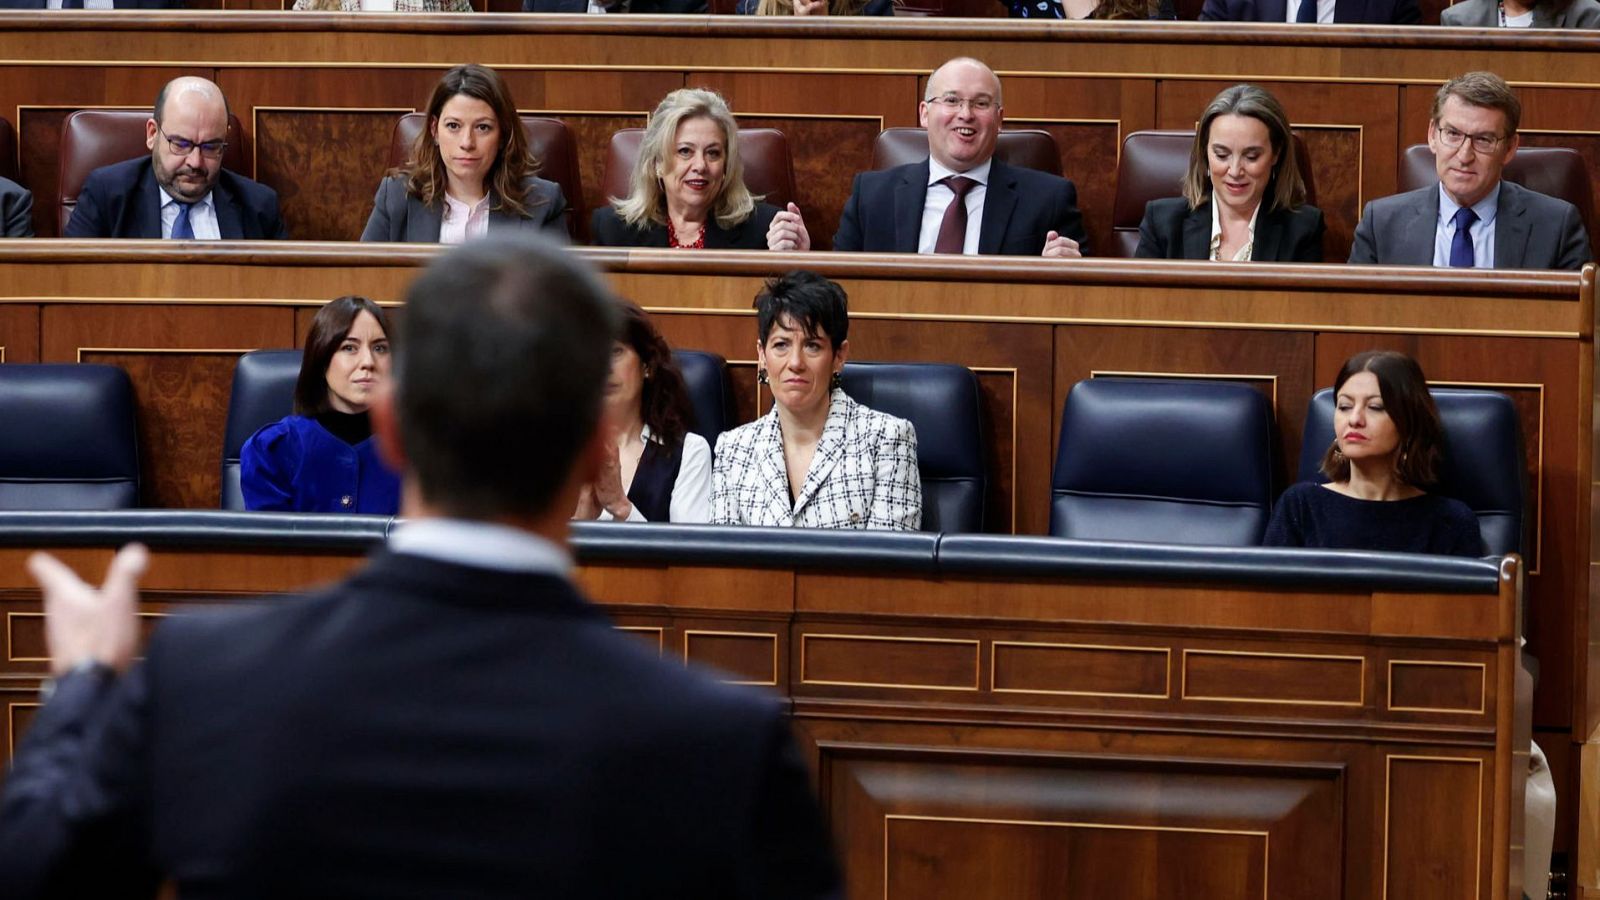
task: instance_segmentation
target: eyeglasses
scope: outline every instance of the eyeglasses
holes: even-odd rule
[[[926,103],[942,106],[953,112],[959,110],[962,106],[966,106],[974,112],[988,112],[997,106],[996,101],[991,97],[985,95],[972,98],[962,98],[954,94],[945,94],[940,96],[927,98]]]
[[[1465,141],[1470,140],[1473,150],[1478,153],[1488,154],[1494,152],[1507,138],[1489,134],[1477,134],[1469,135],[1448,125],[1436,123],[1435,128],[1440,142],[1450,149],[1459,149]]]
[[[227,146],[227,140],[215,140],[203,142],[195,142],[187,139],[168,136],[158,124],[158,132],[165,139],[171,150],[175,155],[186,157],[197,148],[205,158],[217,159],[222,157]]]

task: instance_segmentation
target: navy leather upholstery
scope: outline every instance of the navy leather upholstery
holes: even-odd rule
[[[923,490],[922,530],[948,533],[983,532],[987,489],[986,452],[982,422],[982,411],[976,376],[964,366],[945,364],[846,363],[842,373],[842,387],[857,403],[910,421],[917,433],[919,471]]]
[[[1514,552],[1526,554],[1528,518],[1526,514],[1525,463],[1519,418],[1513,402],[1502,393],[1478,389],[1432,388],[1431,392],[1437,404],[1445,433],[1444,459],[1439,483],[1433,490],[1462,501],[1477,514],[1487,554],[1497,556]],[[1335,399],[1331,388],[1316,392],[1308,408],[1297,479],[1321,483],[1328,480],[1318,471],[1323,454],[1334,439],[1332,420]]]
[[[724,358],[714,353],[691,350],[673,350],[673,358],[683,375],[693,409],[694,417],[690,430],[704,437],[714,452],[718,436],[727,429],[732,416],[732,388]]]
[[[302,350],[258,350],[241,355],[235,370],[224,437],[222,468],[221,509],[244,510],[244,504],[240,486],[240,454],[243,445],[259,428],[292,414],[294,388],[301,364]]]
[[[110,510],[136,507],[139,503],[140,467],[133,389],[127,374],[119,367],[87,364],[0,365],[0,450],[0,510]]]
[[[1222,382],[1099,378],[1079,382],[1071,389],[1064,408],[1056,464],[1052,481],[1051,535],[1078,539],[1242,546],[1259,545],[1271,511],[1272,414],[1265,396],[1247,386]]]

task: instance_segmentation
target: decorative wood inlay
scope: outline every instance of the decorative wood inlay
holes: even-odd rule
[[[1359,706],[1363,704],[1365,661],[1363,657],[1302,654],[1285,654],[1185,649],[1183,653],[1183,699],[1295,704]]]
[[[1422,660],[1391,660],[1388,665],[1388,709],[1395,711],[1435,712],[1482,714],[1485,710],[1487,683],[1487,665],[1480,663]]]
[[[1423,897],[1480,897],[1483,825],[1482,794],[1484,765],[1476,758],[1389,755],[1385,757],[1386,777],[1384,801],[1383,900]],[[1459,851],[1469,846],[1476,849],[1471,855]],[[1428,809],[1427,816],[1416,816],[1415,810]]]
[[[800,682],[804,684],[965,691],[979,691],[979,640],[836,634],[802,634],[800,649]]]
[[[778,636],[773,633],[690,630],[684,632],[684,661],[709,665],[745,677],[733,683],[768,685],[778,685]]]
[[[1166,648],[995,641],[992,646],[992,691],[1001,692],[1036,693],[1090,696],[1164,698],[1169,695],[1169,669],[1170,651]]]

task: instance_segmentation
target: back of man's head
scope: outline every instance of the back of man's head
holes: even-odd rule
[[[544,240],[523,236],[475,241],[438,258],[411,286],[402,315],[394,380],[400,434],[410,474],[427,503],[447,515],[478,519],[542,514],[560,490],[596,427],[610,366],[610,351],[619,329],[616,308],[597,276],[579,261]]]

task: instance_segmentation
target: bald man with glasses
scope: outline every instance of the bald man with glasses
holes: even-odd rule
[[[1350,263],[1420,265],[1461,268],[1576,270],[1593,258],[1589,238],[1576,208],[1569,202],[1533,191],[1502,178],[1503,167],[1517,154],[1520,102],[1505,81],[1490,72],[1471,72],[1445,83],[1436,94],[1427,139],[1434,154],[1439,182],[1425,188],[1369,202],[1361,217],[1349,259]]]
[[[151,155],[96,169],[85,182],[64,236],[71,238],[136,238],[194,240],[236,240],[287,239],[275,191],[221,167],[229,139],[229,109],[220,87],[201,77],[180,77],[163,86],[146,127],[146,143]]]

